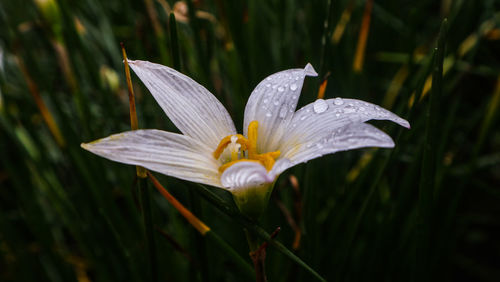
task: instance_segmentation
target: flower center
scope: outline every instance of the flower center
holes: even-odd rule
[[[248,138],[247,138],[240,134],[230,135],[223,138],[213,153],[214,159],[218,159],[227,147],[230,151],[232,159],[219,167],[219,172],[222,172],[235,163],[243,161],[251,161],[260,163],[265,167],[267,171],[271,170],[276,160],[280,155],[280,150],[259,154],[257,151],[258,121],[254,120],[248,125]]]

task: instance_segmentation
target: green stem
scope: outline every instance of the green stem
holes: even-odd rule
[[[248,262],[244,260],[242,256],[241,256],[229,245],[214,232],[211,230],[205,234],[206,239],[216,243],[217,247],[223,250],[225,254],[229,256],[231,262],[243,272],[246,277],[250,278],[254,278],[254,274],[252,269],[248,263]]]
[[[173,61],[173,68],[177,70],[177,71],[181,71],[180,55],[179,50],[179,46],[177,32],[177,27],[175,15],[174,13],[171,13],[169,19],[169,26],[171,41],[171,49]]]
[[[434,51],[433,64],[432,87],[426,111],[426,136],[423,151],[422,163],[419,190],[419,200],[417,209],[418,213],[417,224],[418,231],[417,252],[417,271],[418,275],[416,281],[425,281],[430,279],[431,271],[431,265],[430,261],[431,255],[431,231],[429,227],[432,223],[432,219],[434,206],[434,199],[433,195],[436,189],[436,180],[437,160],[439,127],[439,103],[442,93],[442,78],[443,72],[444,54],[447,26],[447,20],[444,19],[441,26],[437,47]]]
[[[150,281],[158,281],[157,253],[156,252],[156,243],[154,238],[151,207],[150,202],[150,193],[147,182],[147,178],[139,178],[139,187],[144,221],[146,240],[148,252],[150,268]]]

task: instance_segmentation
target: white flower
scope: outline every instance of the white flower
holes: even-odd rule
[[[258,84],[248,100],[244,115],[244,135],[237,134],[234,124],[226,109],[210,92],[190,78],[168,67],[144,61],[129,61],[130,66],[144,83],[169,118],[183,134],[178,134],[154,129],[129,131],[81,145],[86,149],[96,154],[114,161],[140,166],[174,177],[226,189],[232,192],[239,207],[244,212],[248,204],[251,213],[264,208],[275,181],[279,174],[290,167],[330,153],[364,147],[393,147],[394,143],[388,135],[365,122],[372,119],[392,121],[409,128],[407,121],[380,107],[360,100],[336,98],[324,100],[320,99],[295,111],[305,77],[318,75],[309,63],[304,69],[291,69],[273,74]]]

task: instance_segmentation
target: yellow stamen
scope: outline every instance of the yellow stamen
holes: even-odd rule
[[[281,155],[280,151],[268,152],[260,154],[257,152],[258,122],[259,121],[253,121],[249,124],[248,131],[248,138],[246,138],[240,134],[225,136],[220,142],[213,154],[214,158],[219,159],[223,151],[232,143],[237,143],[241,145],[239,148],[231,147],[231,161],[224,164],[219,167],[219,172],[224,172],[229,167],[238,162],[245,161],[250,161],[260,163],[265,167],[267,171],[271,170],[276,160]],[[246,159],[243,151],[247,151],[247,159]]]
[[[257,154],[257,147],[258,127],[258,121],[255,120],[251,122],[250,123],[248,127],[248,156],[250,159],[254,159],[256,154]]]

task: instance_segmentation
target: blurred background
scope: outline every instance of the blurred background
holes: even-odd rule
[[[294,167],[279,178],[267,210],[259,225],[269,233],[281,227],[276,239],[328,281],[500,281],[500,138],[498,111],[500,100],[500,0],[433,0],[409,1],[381,0],[258,0],[254,1],[204,0],[181,2],[166,0],[1,0],[0,13],[0,281],[253,281],[235,264],[235,253],[252,268],[241,221],[223,210],[235,208],[228,192],[157,175],[161,183],[182,203],[206,223],[227,246],[201,235],[149,184],[156,257],[150,255],[134,167],[111,162],[81,149],[80,144],[130,129],[128,96],[119,42],[124,42],[129,57],[174,66],[206,87],[226,106],[241,133],[245,102],[259,81],[275,72],[312,63],[320,76],[306,79],[299,107],[320,98],[350,97],[378,104],[409,120],[411,131],[387,122],[372,122],[395,138],[395,149],[365,149],[334,154]],[[132,74],[140,126],[178,132],[136,76]],[[266,270],[269,281],[315,281],[314,276],[272,245],[267,251]],[[199,191],[204,189],[220,198],[217,206]]]

